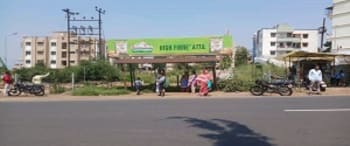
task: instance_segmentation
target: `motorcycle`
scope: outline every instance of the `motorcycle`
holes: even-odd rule
[[[33,95],[37,96],[41,96],[45,95],[45,89],[44,85],[40,84],[33,84],[17,82],[17,83],[14,84],[12,88],[8,91],[8,95],[13,96],[19,96],[22,92],[27,93],[33,94]]]
[[[323,81],[322,80],[319,84],[319,87],[321,92],[325,92],[327,87],[327,84]],[[310,84],[311,84],[310,80],[304,80],[302,83],[306,90],[309,90],[310,88]],[[317,91],[317,87],[315,86],[313,86],[312,89],[312,91]]]
[[[293,94],[293,81],[289,80],[280,80],[276,81],[268,82],[264,80],[256,80],[255,83],[256,84],[249,89],[251,90],[249,90],[252,95],[259,96],[263,95],[265,92],[270,93],[277,93],[281,95],[282,96],[289,96]]]

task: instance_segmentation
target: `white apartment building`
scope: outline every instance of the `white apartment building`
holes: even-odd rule
[[[255,57],[260,58],[273,58],[277,56],[282,55],[294,51],[301,50],[311,52],[318,52],[319,41],[318,30],[316,29],[295,29],[286,24],[280,24],[272,28],[263,28],[257,31],[253,38],[254,45]]]
[[[333,6],[326,9],[330,10],[329,13],[329,18],[331,19],[332,27],[332,34],[330,39],[332,42],[332,52],[335,53],[346,54],[350,54],[350,0],[333,0]]]
[[[50,36],[39,37],[37,36],[27,36],[23,37],[22,44],[24,54],[23,55],[23,67],[27,68],[34,67],[37,63],[43,64],[48,67],[55,69],[64,68],[68,66],[68,62],[69,60],[70,64],[72,66],[78,65],[82,61],[86,61],[98,58],[97,57],[98,51],[98,39],[91,37],[82,37],[75,35],[71,35],[70,46],[70,51],[68,52],[68,46],[67,32],[55,32]],[[68,61],[68,53],[70,56]]]

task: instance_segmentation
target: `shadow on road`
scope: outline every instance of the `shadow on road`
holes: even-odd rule
[[[253,130],[244,125],[237,122],[219,119],[215,119],[205,120],[195,118],[187,117],[169,117],[166,119],[179,119],[183,120],[188,123],[191,124],[191,127],[199,128],[204,129],[210,131],[209,133],[205,134],[199,134],[200,137],[206,138],[214,141],[213,146],[273,146],[273,144],[269,143],[269,138],[253,131]]]

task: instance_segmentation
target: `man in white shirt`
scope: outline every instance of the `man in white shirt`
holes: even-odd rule
[[[308,77],[310,81],[310,87],[309,89],[311,94],[312,90],[312,89],[316,83],[317,93],[320,93],[320,84],[322,80],[322,72],[319,67],[319,65],[315,65],[315,68],[311,69],[309,72]]]

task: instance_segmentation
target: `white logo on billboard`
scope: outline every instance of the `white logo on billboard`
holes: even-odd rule
[[[116,49],[118,53],[126,54],[127,52],[127,42],[125,41],[117,41],[116,44]]]
[[[222,50],[224,45],[223,44],[223,39],[221,38],[214,38],[210,40],[211,52],[216,52]]]

